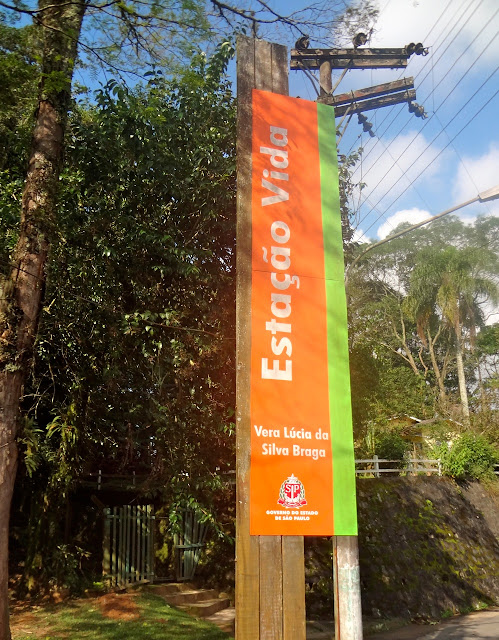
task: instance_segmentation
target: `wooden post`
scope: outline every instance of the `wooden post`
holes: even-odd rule
[[[305,589],[303,537],[291,536],[249,536],[250,428],[250,348],[251,260],[251,186],[252,110],[251,93],[253,88],[288,95],[288,60],[286,47],[240,36],[237,49],[238,117],[237,168],[238,191],[237,196],[237,281],[236,304],[237,373],[236,392],[237,411],[236,418],[236,483],[237,505],[236,528],[236,640],[305,640]]]
[[[137,581],[137,573],[136,550],[136,544],[137,522],[137,507],[133,505],[132,510],[132,530],[131,553],[131,581],[135,584]]]
[[[129,582],[130,574],[130,563],[131,551],[130,547],[131,533],[131,508],[128,504],[125,509],[125,522],[126,526],[125,537],[125,563],[124,580],[126,586]]]
[[[360,580],[358,550],[358,536],[333,536],[333,543],[334,602],[335,612],[335,640],[363,640],[361,603]]]
[[[319,75],[320,77],[320,97],[331,95],[332,91],[332,72],[331,61],[326,59],[321,62]]]
[[[149,551],[149,576],[148,578],[151,583],[154,582],[155,570],[155,555],[154,551],[155,545],[155,518],[154,511],[152,505],[149,507],[150,511],[150,528]]]

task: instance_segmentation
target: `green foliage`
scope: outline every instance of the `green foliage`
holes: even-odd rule
[[[499,451],[483,436],[472,433],[463,433],[449,448],[444,444],[437,449],[437,453],[442,461],[442,467],[445,474],[457,479],[483,479],[493,477],[493,465],[499,462]]]
[[[19,220],[19,212],[27,158],[27,153],[36,102],[36,87],[39,71],[34,55],[35,35],[32,27],[17,28],[6,24],[0,14],[0,274],[8,275],[11,255],[17,239]]]
[[[27,473],[31,477],[38,467],[40,460],[40,436],[44,433],[39,429],[38,429],[35,421],[30,418],[25,418],[25,422],[23,426],[21,437],[19,439],[18,444],[21,454],[23,457]]]
[[[86,584],[85,579],[81,570],[82,560],[90,556],[90,552],[76,545],[58,544],[51,549],[51,554],[47,557],[43,557],[43,565],[40,565],[41,573],[41,582],[56,588],[66,588],[70,589],[72,593],[79,593]]]
[[[352,226],[354,222],[355,214],[350,205],[352,201],[352,196],[357,190],[361,192],[365,185],[362,183],[354,183],[352,177],[352,173],[355,166],[358,163],[363,152],[362,147],[351,153],[347,156],[341,154],[338,158],[339,188],[340,204],[340,211],[342,227],[343,243],[345,255],[347,261],[353,249],[352,239],[354,234]]]
[[[477,347],[483,354],[496,356],[499,352],[499,323],[485,327],[479,333],[477,340]]]
[[[473,226],[465,226],[458,218],[449,217],[390,241],[368,254],[348,274],[349,324],[353,401],[356,436],[360,436],[372,425],[383,425],[393,417],[406,414],[429,419],[436,415],[460,419],[456,412],[459,377],[467,384],[467,391],[470,396],[471,420],[477,429],[491,435],[496,430],[497,382],[499,367],[494,330],[483,326],[490,306],[497,302],[497,276],[499,269],[496,240],[499,222],[497,217],[478,218]],[[463,365],[458,366],[458,346]]]
[[[391,359],[385,358],[380,364],[380,382],[373,408],[378,423],[386,424],[386,420],[402,415],[414,415],[422,419],[432,413],[434,397],[432,390],[422,376],[415,376],[413,371],[408,366],[402,366]]]
[[[374,448],[376,455],[381,458],[389,460],[403,460],[409,451],[411,446],[409,442],[403,438],[397,431],[389,431],[387,432],[377,434],[374,441]]]
[[[35,60],[36,40],[36,33],[31,25],[19,28],[5,24],[0,15],[0,172],[5,171],[11,179],[22,178],[24,173],[27,149],[30,137],[36,101],[36,89],[39,72],[39,67]]]
[[[24,579],[42,586],[48,576],[36,562],[36,557],[53,558],[54,542],[62,540],[67,496],[76,489],[80,477],[92,472],[149,474],[146,499],[164,504],[173,511],[180,505],[194,506],[215,528],[220,517],[216,497],[220,490],[218,472],[234,466],[233,417],[234,398],[235,106],[225,70],[233,50],[225,41],[211,58],[197,54],[185,75],[168,79],[158,72],[132,90],[113,81],[96,93],[96,103],[74,104],[67,138],[67,165],[60,182],[59,232],[52,249],[52,259],[32,378],[26,388],[25,409],[36,424],[22,436],[27,465],[20,471],[32,473],[32,479],[21,476],[25,504],[22,544],[28,546]]]
[[[461,326],[471,324],[475,327],[483,323],[483,312],[481,306],[485,300],[498,301],[498,290],[494,280],[487,276],[487,269],[494,268],[498,258],[485,248],[471,247],[458,248],[453,245],[439,249],[431,248],[424,250],[418,255],[415,267],[411,275],[411,284],[406,303],[409,314],[417,321],[420,332],[436,312],[457,332]]]
[[[223,383],[230,378],[232,367],[230,352],[233,312],[229,302],[233,287],[234,223],[234,103],[223,74],[232,48],[225,42],[211,60],[197,54],[186,75],[170,81],[158,73],[149,77],[147,84],[132,91],[113,81],[96,93],[97,105],[75,109],[68,142],[69,165],[62,179],[60,240],[55,248],[46,318],[38,344],[40,372],[60,405],[57,415],[75,415],[74,431],[86,453],[85,465],[117,471],[123,465],[149,469],[175,477],[180,472],[192,474],[197,466],[215,468],[218,452],[227,448],[225,412],[233,391]],[[50,371],[65,370],[65,384],[53,386],[59,376],[45,376]]]

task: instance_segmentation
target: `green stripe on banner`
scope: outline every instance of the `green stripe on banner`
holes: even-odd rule
[[[355,475],[349,365],[346,299],[344,285],[344,265],[340,211],[337,157],[334,110],[330,106],[317,104],[319,145],[322,211],[326,288],[328,359],[329,399],[331,438],[333,455],[333,489],[334,535],[357,535],[357,521]]]

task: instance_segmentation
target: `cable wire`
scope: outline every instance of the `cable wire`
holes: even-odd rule
[[[436,115],[440,108],[445,104],[448,99],[475,65],[499,34],[496,34],[489,42],[470,66],[442,101],[430,118],[428,118],[423,126],[414,136],[403,151],[399,155],[395,163],[389,168],[371,191],[374,192],[388,175],[395,168],[397,160],[400,160],[411,147],[415,140],[432,120]],[[477,90],[459,110],[447,124],[432,140],[427,146],[425,152],[432,143],[436,140],[467,105],[478,93],[492,77],[497,71],[499,67],[498,66],[487,78]],[[364,175],[364,180],[370,170],[375,166],[374,164],[368,169]],[[387,195],[387,191],[378,201],[378,203]]]
[[[415,77],[418,78],[419,75],[429,62],[433,60],[434,56],[439,49],[444,45],[445,41],[462,17],[462,15],[457,19],[455,24],[449,33],[432,52],[430,58],[423,66]],[[451,4],[454,0],[450,0],[449,2],[440,15],[436,22],[432,27],[424,40],[426,42],[429,36]],[[378,136],[380,137],[385,134],[396,119],[401,115],[402,111],[399,109],[393,119],[389,123],[383,132]],[[378,131],[384,123],[397,107],[393,106],[388,111],[385,116],[378,125]],[[441,31],[438,37],[445,31],[450,23],[450,20]],[[471,0],[467,8],[466,6],[465,13],[469,7],[476,0]],[[479,9],[484,0],[481,0],[475,11]],[[463,0],[462,4],[457,11],[458,11],[467,0]],[[348,152],[349,154],[355,144],[354,143]],[[399,78],[404,74],[405,70],[400,74]],[[377,145],[375,144],[373,148]]]
[[[478,57],[461,77],[454,87],[437,109],[438,110],[460,83],[478,61],[483,54],[496,38],[498,34],[496,33],[492,39],[481,52]],[[398,131],[393,138],[394,141],[409,123],[412,119],[410,116]],[[488,22],[473,39],[468,46],[472,46],[475,42],[482,34],[484,30],[488,27]],[[379,136],[380,137],[385,135],[391,125],[402,111],[399,112],[399,113]],[[435,85],[432,90],[423,100],[424,101],[428,100],[433,94],[436,88]],[[465,23],[454,37],[449,46],[453,43],[457,36],[460,34],[466,23]],[[455,66],[458,61],[463,57],[464,53],[462,53],[452,66]],[[425,80],[431,72],[431,68],[421,81],[422,83]],[[370,151],[366,156],[365,161],[375,148],[374,144]],[[427,120],[423,126],[421,131],[426,127],[430,120]],[[437,64],[441,59],[445,52],[443,52],[441,56],[436,61]],[[491,20],[496,16],[499,11],[499,9],[497,9]],[[481,0],[480,5],[482,4],[484,0]]]
[[[437,159],[451,144],[483,110],[496,96],[499,92],[498,88],[495,93],[490,97],[468,121],[449,141],[420,173],[412,180],[407,189],[394,199],[381,215],[383,216],[410,188],[414,183]],[[365,235],[380,218],[378,217],[367,229],[360,238],[364,237]],[[379,203],[379,200],[376,204],[376,207]]]

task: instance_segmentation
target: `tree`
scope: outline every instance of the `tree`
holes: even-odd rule
[[[0,209],[1,213],[0,254],[0,271],[5,271],[17,239],[17,231],[19,215],[19,200],[22,192],[27,156],[27,148],[31,132],[32,115],[36,104],[36,85],[39,74],[39,68],[34,57],[35,34],[32,27],[16,28],[2,22],[0,17]]]
[[[428,379],[428,372],[422,365],[417,346],[417,337],[414,324],[403,312],[403,295],[388,284],[373,277],[365,278],[358,271],[348,279],[348,294],[350,361],[354,431],[359,447],[367,434],[389,428],[391,418],[406,414],[430,418],[434,409],[434,390]]]
[[[45,6],[44,55],[41,67],[42,82],[22,202],[20,230],[13,258],[14,267],[9,277],[3,279],[0,296],[0,360],[2,367],[0,375],[0,639],[9,638],[7,587],[8,571],[7,552],[9,513],[17,466],[17,447],[15,442],[18,428],[20,402],[36,335],[42,299],[48,253],[55,223],[55,207],[57,187],[61,165],[64,134],[70,95],[70,85],[76,52],[76,40],[73,34],[79,33],[84,11],[84,4],[57,3],[41,5],[42,10]]]
[[[499,413],[497,409],[499,398],[499,323],[484,328],[478,333],[475,353],[476,357],[479,386],[478,390],[479,396],[472,422],[473,429],[480,434],[485,435],[494,445],[499,446]]]
[[[472,247],[460,249],[452,245],[442,250],[432,248],[421,252],[411,276],[411,284],[408,292],[407,306],[417,323],[419,332],[423,335],[432,318],[438,317],[452,330],[455,341],[456,365],[463,416],[469,422],[470,415],[463,357],[465,340],[464,331],[468,329],[470,342],[474,343],[477,327],[483,324],[483,304],[490,300],[495,303],[498,299],[498,290],[496,282],[486,274],[495,257],[483,248],[477,249]]]
[[[45,292],[50,250],[58,231],[57,205],[58,185],[62,167],[67,116],[70,107],[72,79],[79,46],[105,64],[110,64],[118,72],[125,71],[119,64],[130,59],[130,52],[143,56],[142,64],[156,61],[169,47],[182,56],[186,39],[206,34],[208,24],[202,2],[156,2],[149,4],[140,1],[95,3],[82,1],[68,3],[64,0],[40,0],[37,9],[18,1],[12,4],[0,2],[2,9],[32,17],[38,28],[41,76],[33,135],[28,156],[28,170],[24,185],[19,230],[10,273],[3,274],[0,283],[0,517],[0,640],[9,639],[7,601],[7,542],[9,513],[18,459],[16,440],[19,429],[20,405],[33,353]],[[276,13],[262,0],[257,0],[256,7],[250,5],[242,7],[211,0],[210,4],[222,21],[241,20],[255,27],[259,24],[282,24],[301,32],[302,27],[310,24],[310,15],[317,15],[316,9],[289,16]],[[84,18],[94,21],[109,20],[102,28],[88,30],[119,39],[108,44],[90,45],[84,41],[82,27]]]
[[[148,475],[148,494],[195,500],[209,515],[211,502],[206,485],[216,482],[217,471],[233,466],[232,418],[230,410],[234,405],[235,103],[224,70],[233,49],[226,41],[209,60],[198,54],[181,77],[167,80],[162,74],[149,75],[147,83],[131,90],[113,81],[99,91],[94,104],[74,105],[68,128],[66,166],[61,177],[58,235],[53,246],[43,322],[38,332],[33,371],[27,384],[23,408],[30,421],[19,446],[28,454],[18,482],[18,504],[24,512],[15,511],[19,547],[29,549],[23,560],[24,586],[35,591],[46,587],[62,539],[66,554],[89,552],[76,522],[75,545],[65,531],[65,507],[81,477],[93,472]],[[50,540],[43,532],[52,530]]]
[[[443,314],[443,293],[459,285],[461,292],[458,299],[463,337],[463,368],[470,381],[482,371],[486,379],[485,356],[479,349],[473,354],[476,337],[479,344],[487,314],[492,310],[494,283],[498,273],[497,257],[493,246],[499,220],[492,217],[478,219],[473,226],[466,226],[456,218],[444,219],[387,243],[368,254],[348,275],[351,352],[354,356],[361,349],[369,361],[365,366],[370,370],[374,366],[378,376],[369,375],[370,399],[365,408],[363,424],[382,421],[401,413],[431,417],[437,413],[449,416],[451,394],[458,388],[456,354],[456,334],[447,312]],[[451,267],[457,272],[453,278],[447,272]],[[354,405],[358,393],[353,383]],[[354,357],[352,363],[354,367],[361,368]],[[441,284],[443,291],[437,296]]]

